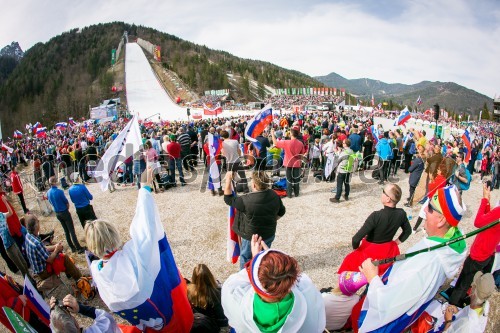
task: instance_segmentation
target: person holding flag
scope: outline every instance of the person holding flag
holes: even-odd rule
[[[207,185],[213,196],[217,195],[216,194],[215,190],[219,191],[218,192],[219,196],[222,196],[224,192],[221,187],[221,157],[222,143],[218,135],[216,135],[215,128],[211,127],[209,132],[207,136],[208,139],[203,146],[206,156],[206,165],[208,170],[209,176],[208,183]]]
[[[101,298],[111,311],[123,318],[142,331],[147,332],[174,332],[185,333],[189,332],[193,323],[193,313],[187,297],[186,283],[177,267],[161,221],[158,208],[152,196],[153,182],[153,169],[149,166],[143,177],[147,176],[146,184],[139,189],[138,199],[134,218],[130,227],[130,233],[131,239],[123,245],[118,230],[111,222],[99,220],[87,222],[85,229],[86,240],[88,247],[94,254],[103,259],[93,261],[90,266],[91,273]]]
[[[10,332],[16,332],[10,322],[8,317],[4,312],[2,308],[7,307],[13,310],[20,315],[23,320],[27,322],[39,333],[50,333],[49,322],[27,296],[23,292],[23,287],[16,282],[11,277],[0,271],[0,323],[4,325]]]
[[[20,130],[15,130],[13,136],[14,139],[22,139],[23,136],[22,132],[18,131]]]
[[[417,106],[419,106],[423,104],[422,100],[420,95],[419,95],[416,101]]]
[[[240,269],[243,269],[244,265],[252,259],[251,244],[252,235],[257,234],[261,236],[265,244],[270,247],[275,238],[277,222],[285,213],[286,209],[281,199],[273,190],[269,188],[270,181],[264,171],[254,171],[252,175],[252,180],[253,192],[239,197],[233,195],[232,187],[233,173],[227,171],[226,178],[226,183],[224,191],[224,201],[227,205],[235,208],[236,212],[232,229],[241,239],[240,262]]]

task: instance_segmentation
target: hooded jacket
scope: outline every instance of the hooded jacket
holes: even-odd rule
[[[384,138],[380,139],[376,147],[376,150],[379,157],[384,160],[387,160],[392,158],[392,149],[387,138]]]
[[[278,332],[287,332],[318,333],[323,332],[326,323],[324,302],[320,293],[307,275],[302,273],[297,283],[292,289],[294,296],[294,302],[293,307],[285,322]],[[256,294],[249,280],[247,272],[244,268],[238,273],[231,275],[223,285],[221,299],[225,314],[229,321],[229,325],[237,332],[260,332],[254,320],[253,304]]]
[[[419,317],[434,297],[447,278],[453,278],[461,266],[466,256],[465,243],[463,240],[451,246],[446,246],[433,251],[419,254],[406,260],[396,262],[381,278],[377,276],[373,278],[369,286],[367,295],[362,307],[361,313],[358,321],[360,333],[367,332],[401,332]],[[406,252],[409,253],[440,244],[437,240],[430,238],[424,238]]]

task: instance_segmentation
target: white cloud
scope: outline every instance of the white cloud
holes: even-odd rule
[[[416,83],[423,80],[440,81],[452,81],[491,96],[500,91],[495,75],[500,72],[500,62],[496,59],[500,53],[500,28],[500,9],[496,8],[495,1],[482,1],[478,5],[465,0],[410,1],[394,4],[390,1],[370,2],[362,1],[259,1],[248,2],[238,1],[149,1],[137,0],[131,3],[114,0],[102,1],[78,1],[71,5],[62,0],[46,1],[31,0],[28,7],[24,1],[16,2],[0,15],[1,28],[0,45],[5,45],[16,39],[24,49],[40,41],[45,42],[52,37],[72,28],[113,21],[121,21],[148,26],[209,47],[227,51],[241,57],[264,60],[314,76],[335,72],[348,78],[368,77],[391,83]]]

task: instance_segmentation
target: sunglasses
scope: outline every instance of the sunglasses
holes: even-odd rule
[[[428,210],[430,214],[433,214],[434,211],[438,212],[439,214],[443,215],[443,213],[438,209],[434,206],[432,204],[430,200],[428,203]]]
[[[384,195],[390,199],[391,201],[395,202],[395,200],[390,197],[385,191],[384,188],[382,191]]]

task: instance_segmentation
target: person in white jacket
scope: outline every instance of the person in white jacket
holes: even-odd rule
[[[466,241],[462,240],[429,252],[425,252],[396,263],[386,271],[382,277],[378,277],[378,270],[368,258],[363,264],[360,271],[366,276],[369,286],[358,320],[359,332],[401,332],[417,320],[432,300],[446,279],[453,278],[458,271],[466,256]],[[465,210],[457,189],[453,186],[439,189],[429,201],[426,212],[425,228],[428,236],[409,249],[407,253],[429,248],[435,246],[462,235],[457,226]]]
[[[221,300],[225,315],[229,319],[229,324],[237,332],[301,332],[308,333],[323,332],[325,325],[325,307],[320,293],[306,274],[300,272],[297,261],[292,257],[278,250],[268,248],[258,235],[252,235],[252,249],[253,259],[238,273],[232,275],[223,283]]]

